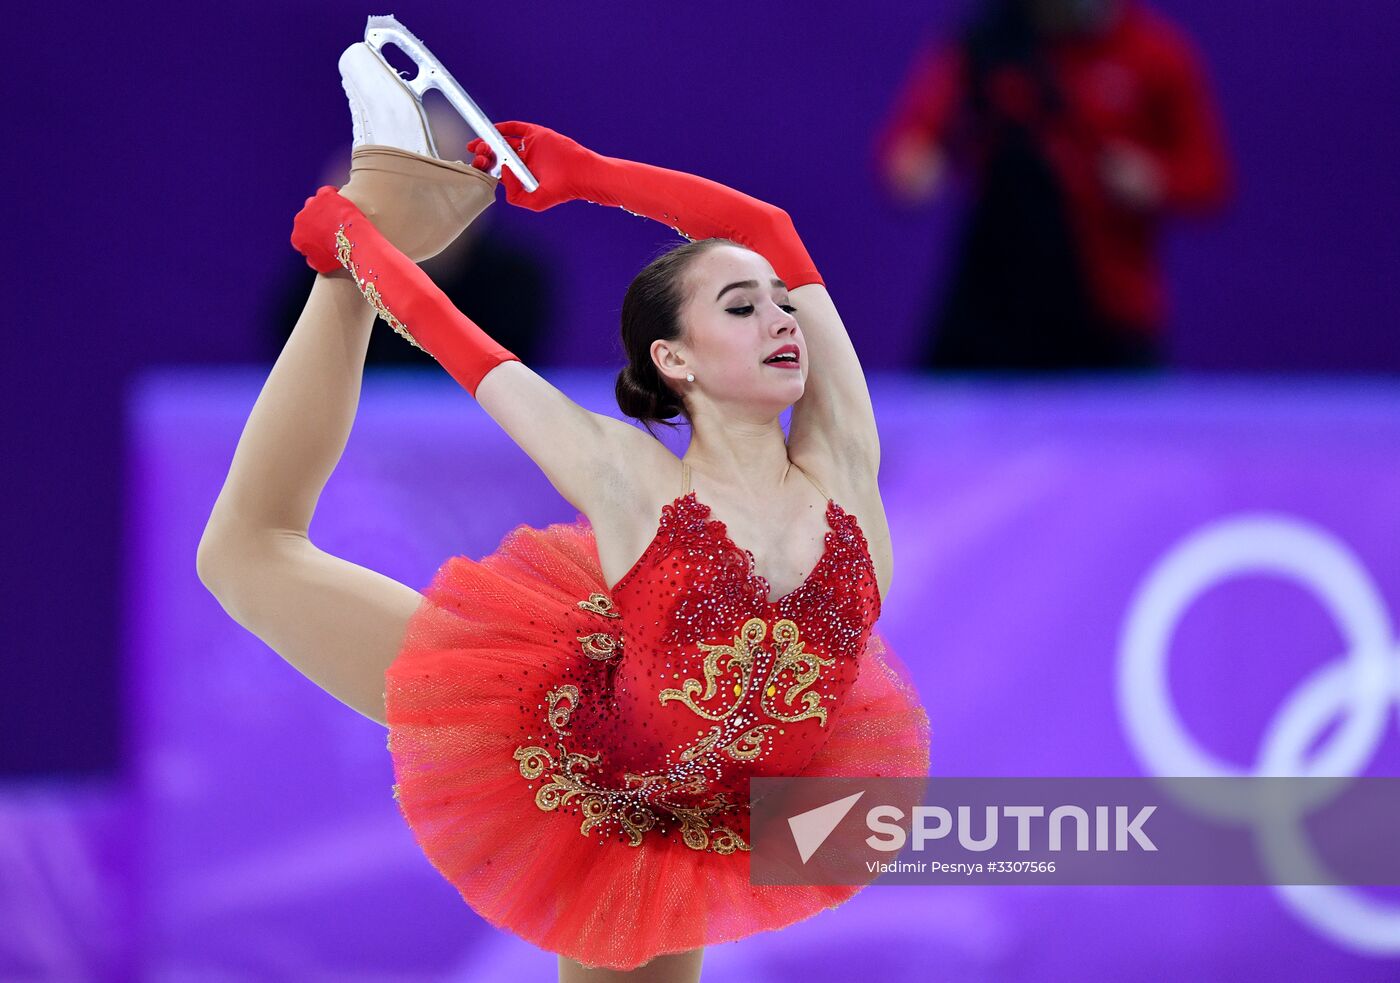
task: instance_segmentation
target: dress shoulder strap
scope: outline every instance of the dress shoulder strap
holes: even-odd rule
[[[799,466],[794,463],[793,467],[797,467],[800,472],[813,484],[826,500],[830,501],[831,497],[819,483],[807,472]]]

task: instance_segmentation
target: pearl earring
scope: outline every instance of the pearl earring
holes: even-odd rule
[[[693,373],[688,373],[686,378],[688,382],[695,382],[695,377]]]

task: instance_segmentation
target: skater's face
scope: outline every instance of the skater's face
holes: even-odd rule
[[[766,259],[751,250],[728,245],[713,247],[696,256],[687,271],[687,290],[681,312],[683,331],[680,353],[688,364],[678,377],[683,380],[687,371],[695,373],[695,383],[681,382],[681,391],[700,394],[710,402],[724,402],[759,417],[779,414],[802,396],[809,367],[806,346],[787,289]],[[765,360],[784,347],[796,347],[796,361],[769,363]]]

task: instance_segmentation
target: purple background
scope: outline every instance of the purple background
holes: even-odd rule
[[[18,659],[0,709],[0,772],[112,768],[120,758],[115,690],[121,451],[118,417],[125,382],[145,364],[239,361],[267,365],[267,293],[298,260],[286,242],[292,217],[350,131],[335,66],[339,51],[362,33],[365,11],[341,2],[264,7],[218,4],[25,8],[11,14],[14,34],[34,39],[5,60],[11,176],[5,256],[14,336],[3,389],[8,490],[26,520],[6,525],[4,550],[16,565],[3,603]],[[874,189],[869,144],[921,38],[952,25],[964,4],[873,3],[861,7],[720,2],[701,5],[550,4],[547,18],[507,4],[399,4],[395,12],[448,61],[490,115],[549,123],[602,151],[695,171],[783,205],[794,215],[870,369],[899,367],[914,349],[929,294],[941,274],[956,198],[917,213],[894,212]],[[1400,331],[1396,330],[1400,212],[1392,181],[1400,163],[1400,88],[1393,62],[1400,6],[1357,0],[1320,7],[1299,2],[1271,4],[1264,15],[1245,5],[1175,0],[1161,5],[1197,38],[1214,79],[1241,180],[1238,200],[1220,220],[1172,227],[1168,251],[1178,363],[1191,368],[1400,371]],[[539,215],[499,204],[500,230],[535,247],[562,281],[551,363],[618,365],[617,314],[625,284],[666,235],[658,225],[579,202]],[[83,629],[58,659],[66,697],[54,698],[49,625],[69,619],[74,578],[81,578]],[[67,701],[77,701],[93,739],[58,724]]]
[[[3,390],[10,523],[5,523],[7,678],[0,694],[0,775],[88,772],[101,785],[150,751],[127,737],[129,671],[121,656],[134,618],[162,615],[122,574],[159,532],[188,547],[179,575],[195,586],[192,549],[233,446],[200,461],[201,495],[173,517],[141,511],[151,474],[124,450],[124,397],[143,367],[174,363],[248,363],[252,380],[234,401],[244,415],[271,362],[264,319],[270,285],[298,261],[286,241],[292,216],[350,130],[334,62],[370,10],[328,1],[281,7],[155,4],[139,8],[27,8],[9,15],[19,45],[4,62],[10,178],[4,245],[12,342]],[[867,368],[897,370],[915,348],[927,299],[943,270],[956,199],[913,214],[890,210],[871,182],[868,145],[922,36],[951,24],[963,5],[866,4],[861,7],[716,2],[701,6],[549,5],[548,18],[507,5],[401,4],[391,9],[446,60],[490,115],[547,123],[604,152],[698,172],[788,208],[827,278]],[[1400,84],[1394,66],[1400,7],[1363,1],[1254,7],[1192,0],[1158,3],[1196,38],[1209,65],[1240,180],[1237,200],[1219,220],[1171,226],[1168,242],[1174,359],[1185,369],[1400,372],[1397,293]],[[548,364],[615,366],[621,291],[666,231],[624,213],[577,204],[537,216],[499,204],[492,212],[502,232],[534,246],[560,277],[561,297]],[[1012,542],[965,555],[952,580],[982,585],[965,603],[999,611],[1056,569],[1023,567],[1019,550],[1046,557],[1112,545],[1104,531],[1151,529],[1167,502],[1132,501],[1064,530],[1043,498],[1009,480],[950,495],[945,528],[975,530],[993,504],[1019,505]],[[1088,730],[1060,726],[1053,740],[984,742],[1007,696],[994,675],[978,675],[979,697],[927,687],[942,762],[984,772],[1073,760],[1090,773],[1116,765]],[[1013,479],[1039,458],[1003,458],[1007,437],[1036,431],[1037,405],[1006,415],[1008,431],[949,430],[949,458],[917,457],[933,412],[928,403],[900,395],[880,404],[886,454],[925,462],[913,473],[886,471],[891,496],[917,494],[906,481],[957,472],[957,449],[993,454]],[[55,855],[55,869],[83,843],[100,873],[128,843],[104,796],[89,814],[65,785],[37,777],[0,800]],[[1194,407],[1205,423],[1288,410],[1274,437],[1298,454],[1293,481],[1267,486],[1282,496],[1330,479],[1312,453],[1334,443],[1324,416],[1306,441],[1294,437],[1320,405],[1290,390],[1242,388]],[[474,496],[426,539],[436,549],[480,555],[512,523],[558,513],[558,496],[497,503]],[[1202,740],[1244,757],[1262,715],[1288,687],[1281,676],[1239,726],[1207,690],[1197,694]],[[1192,489],[1249,488],[1268,474],[1216,447],[1219,458],[1194,465]],[[1005,645],[1003,621],[957,621],[948,613],[949,649],[974,659]],[[0,876],[0,915],[21,912],[45,926],[41,867],[27,880]],[[1077,656],[1077,638],[1042,638],[1036,685],[1069,686],[1055,671]],[[1387,541],[1333,526],[1387,575],[1394,599],[1394,526]],[[1150,478],[1160,458],[1130,429],[1117,438],[1125,473]],[[902,584],[911,584],[915,557],[961,546],[912,531],[900,547]],[[1340,484],[1348,490],[1394,473],[1394,451]],[[1361,507],[1317,496],[1326,521],[1354,522]],[[1090,418],[1105,426],[1125,410],[1109,389]],[[171,410],[192,427],[175,441],[198,441],[199,401]],[[1269,663],[1276,652],[1249,641],[1230,653]],[[1077,600],[1089,613],[1115,610],[1111,593]],[[1294,599],[1286,587],[1259,587],[1264,605]],[[1390,396],[1365,411],[1373,422],[1396,411]],[[80,904],[48,913],[85,927]],[[1072,482],[1077,474],[1053,454],[1041,462]],[[1316,655],[1305,636],[1287,635],[1278,644]],[[1268,940],[1296,934],[1296,924],[1280,916]],[[966,425],[992,411],[991,402],[952,418]],[[415,570],[396,570],[388,549],[380,569],[413,582]],[[943,917],[985,901],[953,896]],[[215,671],[203,646],[189,669]],[[1370,506],[1381,517],[1393,511],[1394,494]],[[1312,607],[1287,605],[1288,616],[1306,622]],[[109,884],[94,872],[88,894],[90,900]],[[338,472],[326,500],[351,487]],[[11,855],[38,866],[40,847]],[[543,481],[510,465],[511,481]],[[123,511],[155,529],[120,524]],[[256,765],[237,778],[256,788]]]
[[[14,800],[0,816],[0,843],[22,844],[0,858],[0,923],[24,929],[0,939],[0,967],[141,965],[149,979],[546,979],[553,958],[481,922],[418,851],[391,797],[392,772],[383,729],[327,696],[226,615],[195,577],[192,559],[203,521],[263,377],[259,369],[152,373],[131,394],[126,723],[133,752],[128,780],[101,799],[63,791]],[[1400,466],[1400,385],[1208,381],[964,384],[878,377],[873,391],[886,446],[881,476],[898,566],[879,626],[909,668],[932,719],[934,776],[1150,775],[1116,699],[1126,618],[1151,571],[1173,548],[1215,522],[1265,510],[1325,532],[1349,554],[1389,622],[1387,660],[1394,666],[1400,594]],[[1328,935],[1275,888],[881,886],[794,927],[710,950],[706,979],[787,980],[799,956],[812,980],[960,978],[1015,981],[1135,977],[1148,953],[1162,978],[1393,980],[1400,957],[1400,930],[1391,929],[1389,956],[1363,955],[1353,939]],[[484,555],[519,521],[538,526],[574,517],[538,470],[454,383],[376,370],[367,379],[356,427],[311,528],[319,547],[421,588],[449,554]],[[1200,593],[1174,625],[1168,679],[1171,700],[1192,738],[1244,774],[1259,760],[1261,738],[1305,683],[1344,655],[1338,627],[1312,591],[1274,575],[1241,574]],[[1400,775],[1393,705],[1357,772]],[[586,407],[607,406],[608,373],[576,371],[550,377]],[[1400,903],[1400,890],[1356,889],[1351,895]]]

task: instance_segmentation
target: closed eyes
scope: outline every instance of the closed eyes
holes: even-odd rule
[[[741,307],[731,308],[727,308],[726,311],[737,316],[746,316],[754,311],[753,305],[745,305]],[[789,304],[784,304],[779,306],[788,313],[793,314],[797,313],[797,308]]]

